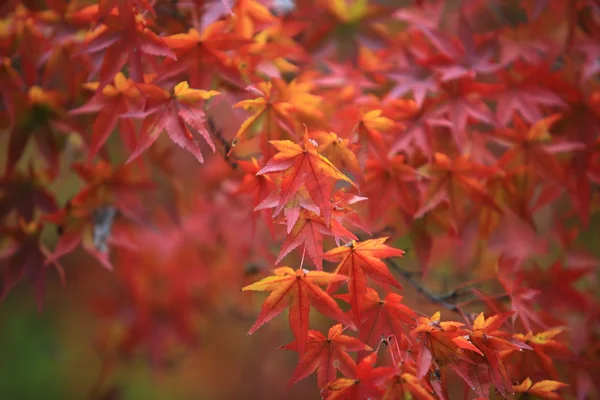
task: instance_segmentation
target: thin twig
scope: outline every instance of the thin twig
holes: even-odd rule
[[[220,142],[224,149],[224,153],[223,156],[225,160],[230,166],[231,168],[236,169],[238,168],[238,164],[230,158],[228,154],[232,147],[231,143],[223,137],[221,129],[217,129],[214,122],[212,118],[208,117],[207,122],[209,132],[212,133],[215,138]]]
[[[437,294],[428,289],[415,279],[415,275],[422,275],[418,272],[408,271],[404,269],[394,261],[390,259],[386,259],[385,261],[387,265],[398,273],[421,294],[432,302],[452,311],[462,315],[462,313],[457,305],[449,302],[449,300],[454,300],[461,295],[461,290],[456,289],[444,294]],[[377,233],[393,233],[394,227],[387,226]],[[379,236],[379,234],[375,234],[371,236]],[[359,241],[363,239],[359,237]]]
[[[420,293],[432,302],[441,306],[451,311],[462,314],[456,304],[450,303],[447,300],[455,299],[459,294],[457,289],[445,294],[436,294],[424,286],[414,278],[415,273],[405,270],[392,260],[388,259],[384,261],[388,264],[388,266],[397,272]]]

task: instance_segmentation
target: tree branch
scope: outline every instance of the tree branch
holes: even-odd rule
[[[436,294],[424,286],[414,278],[415,273],[405,270],[392,260],[388,259],[384,260],[388,266],[397,272],[411,285],[420,293],[430,301],[443,307],[451,311],[458,313],[462,315],[462,313],[457,305],[448,301],[456,299],[460,295],[459,290],[453,290],[444,294]]]

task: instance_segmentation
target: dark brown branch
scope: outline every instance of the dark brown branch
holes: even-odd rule
[[[208,117],[207,119],[207,123],[209,131],[220,142],[224,149],[224,153],[223,156],[226,162],[234,169],[238,169],[238,164],[234,161],[229,158],[229,153],[232,147],[231,143],[223,137],[221,129],[217,129],[212,118]]]
[[[430,301],[443,307],[451,311],[461,314],[459,307],[455,304],[448,302],[448,300],[455,300],[459,295],[459,290],[454,290],[444,294],[436,294],[424,286],[414,278],[415,273],[410,271],[405,270],[392,260],[388,259],[385,261],[388,266],[397,272],[412,286],[420,293]]]
[[[421,272],[416,272],[408,271],[404,269],[394,261],[390,259],[386,259],[385,261],[388,266],[399,274],[412,286],[420,293],[430,301],[452,311],[462,315],[462,313],[457,305],[448,301],[453,301],[463,294],[462,290],[456,289],[444,294],[438,294],[433,292],[427,288],[421,283],[415,279],[415,275],[421,275]],[[373,234],[372,236],[380,236],[380,234],[384,234],[386,236],[394,233],[394,228],[387,226],[381,230]],[[361,237],[360,240],[364,240]]]

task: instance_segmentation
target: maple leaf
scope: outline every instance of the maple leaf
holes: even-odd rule
[[[367,233],[369,233],[368,228],[364,226],[360,216],[355,209],[350,206],[368,199],[366,197],[358,196],[343,189],[339,189],[334,195],[332,201],[332,218],[338,222],[343,226],[349,225],[362,230]],[[338,241],[335,242],[339,245]]]
[[[501,362],[500,353],[507,350],[512,350],[531,347],[521,347],[503,338],[507,334],[499,330],[504,323],[508,320],[514,312],[495,315],[486,319],[482,311],[476,318],[473,323],[472,333],[469,336],[470,341],[481,350],[484,355],[486,364],[488,364],[491,375],[491,381],[497,389],[504,393],[510,388],[510,382],[506,375],[504,366]],[[478,393],[482,396],[485,396],[489,393]],[[479,375],[476,372],[475,379]]]
[[[175,58],[173,51],[165,44],[163,40],[147,27],[147,23],[141,14],[135,14],[133,9],[129,7],[122,7],[116,12],[111,12],[95,30],[89,32],[80,51],[81,54],[101,55],[99,69],[99,88],[101,89],[111,81],[120,72],[124,65],[128,64],[130,74],[135,81],[139,82],[143,81],[144,64],[143,60],[150,56],[161,56],[171,58]]]
[[[266,144],[271,140],[278,140],[282,138],[283,132],[293,132],[293,128],[294,124],[291,116],[292,106],[288,99],[283,98],[282,94],[273,88],[273,83],[270,81],[266,82],[260,82],[255,85],[247,87],[246,90],[260,96],[253,99],[244,100],[234,105],[235,108],[241,108],[254,114],[246,119],[237,131],[234,141],[234,145],[250,140],[256,134],[250,130],[259,129],[264,133],[261,137],[261,144],[263,153],[266,158],[270,158],[272,152]]]
[[[316,371],[317,371],[317,377],[318,387],[322,389],[329,383],[336,379],[336,370],[338,370],[345,376],[349,376],[353,374],[357,367],[355,361],[347,352],[352,351],[364,350],[368,351],[373,350],[358,339],[349,336],[343,335],[343,324],[337,324],[329,329],[327,338],[319,331],[310,330],[306,344],[306,351],[302,356],[288,384],[288,388]],[[290,350],[298,351],[298,347],[296,341],[279,348]]]
[[[254,210],[262,210],[264,220],[269,228],[272,236],[274,236],[272,217],[262,205],[267,199],[270,193],[274,193],[275,188],[275,183],[269,175],[256,175],[261,167],[256,159],[253,156],[250,161],[242,160],[238,160],[237,163],[241,169],[245,172],[245,174],[237,190],[240,193],[252,193]],[[272,207],[276,207],[279,198],[275,198]],[[289,228],[288,232],[292,230]]]
[[[0,21],[2,24],[2,52],[3,58],[9,56],[18,59],[20,72],[24,82],[29,86],[33,86],[38,82],[37,77],[39,65],[43,63],[43,55],[48,48],[52,46],[52,42],[48,37],[46,28],[43,22],[42,13],[37,12],[36,7],[32,4],[24,5],[23,1],[14,5],[14,10]]]
[[[438,118],[434,121],[434,125],[439,125],[449,127],[459,150],[463,151],[469,142],[467,123],[470,119],[475,120],[488,125],[496,125],[495,117],[486,105],[482,98],[481,94],[489,90],[487,85],[473,81],[469,79],[461,79],[441,86],[445,90],[447,99],[438,107],[433,112],[433,117]]]
[[[378,155],[382,158],[386,158],[386,145],[381,133],[391,130],[396,125],[393,120],[383,115],[383,110],[376,109],[365,112],[360,111],[360,118],[355,127],[359,137],[359,140],[368,144],[368,149]]]
[[[123,10],[128,10],[132,8],[136,8],[140,10],[144,10],[149,12],[153,15],[157,15],[148,0],[100,0],[98,8],[98,19],[102,20],[108,16],[112,11],[115,8],[120,11]]]
[[[498,88],[493,96],[497,101],[496,110],[496,114],[499,121],[502,125],[507,125],[517,113],[526,121],[532,124],[542,119],[543,115],[540,106],[563,108],[567,107],[567,103],[540,81],[544,77],[552,74],[548,65],[544,64],[530,66],[524,63],[517,62],[509,69],[499,72],[499,76],[502,80],[502,85]]]
[[[25,86],[22,78],[19,73],[14,67],[10,58],[4,57],[0,65],[0,94],[2,97],[5,107],[7,108],[9,118],[13,123],[15,119],[15,113],[12,99],[18,92],[22,91]]]
[[[295,271],[291,267],[283,266],[273,270],[273,275],[265,278],[260,281],[244,287],[242,291],[267,291],[271,292],[263,304],[257,319],[248,332],[249,335],[281,313],[289,305],[289,321],[290,327],[296,339],[296,345],[300,354],[304,354],[309,334],[308,321],[311,304],[321,313],[348,325],[353,326],[352,322],[348,319],[336,303],[319,285],[325,285],[335,282],[348,281],[345,276],[318,271],[308,271],[301,268]]]
[[[12,210],[16,210],[16,215],[26,221],[33,221],[35,209],[39,209],[44,212],[53,212],[58,208],[55,197],[44,185],[48,179],[43,174],[35,171],[31,164],[27,175],[21,173],[16,171],[11,174],[7,173],[4,177],[0,177],[0,221],[4,220]]]
[[[513,335],[515,339],[526,344],[532,348],[534,352],[520,353],[514,355],[523,357],[523,363],[511,363],[511,365],[529,365],[533,366],[539,363],[547,374],[554,379],[558,379],[558,374],[554,362],[554,356],[558,354],[570,356],[571,352],[567,346],[555,338],[566,330],[562,326],[544,331],[534,334],[531,330],[526,334],[522,334],[518,333]]]
[[[475,36],[469,21],[463,13],[460,13],[457,30],[460,43],[452,49],[447,48],[446,52],[453,55],[454,61],[450,66],[440,66],[435,69],[441,72],[441,81],[448,81],[468,77],[474,77],[478,74],[484,74],[494,72],[502,67],[490,61],[497,51],[498,45],[497,40],[492,36],[481,37],[475,40]]]
[[[343,139],[333,132],[319,131],[314,131],[309,134],[311,138],[315,140],[319,145],[317,151],[330,161],[333,164],[341,169],[345,169],[354,174],[360,174],[360,165],[355,153],[357,145],[350,143],[349,139]]]
[[[414,311],[402,303],[403,297],[393,292],[388,292],[384,298],[380,298],[379,293],[371,287],[367,287],[363,301],[359,304],[361,317],[358,321],[359,335],[359,339],[371,347],[375,347],[380,343],[382,339],[387,339],[391,336],[398,338],[402,338],[407,327],[414,327],[414,319],[416,315]],[[351,304],[351,298],[349,294],[341,294],[334,296]],[[359,352],[359,358],[363,357],[365,352]]]
[[[7,164],[6,168],[9,173],[13,171],[16,165],[23,155],[29,141],[33,140],[37,149],[50,168],[53,174],[58,172],[60,142],[56,136],[57,131],[65,132],[69,130],[74,130],[69,121],[64,114],[63,105],[66,99],[62,92],[51,90],[46,90],[38,86],[32,86],[24,93],[18,92],[13,95],[10,104],[11,110],[16,120],[14,125],[9,130],[8,154],[6,160]]]
[[[389,77],[395,84],[387,95],[387,98],[399,98],[407,93],[412,92],[415,101],[418,107],[422,106],[427,94],[436,92],[438,88],[438,83],[435,77],[434,72],[430,65],[436,60],[431,57],[425,57],[421,58],[408,49],[403,52],[405,61],[400,68],[389,73]]]
[[[521,384],[513,386],[513,391],[517,393],[523,393],[539,397],[545,399],[553,400],[554,399],[559,399],[561,398],[555,391],[559,389],[568,385],[561,382],[549,380],[545,380],[537,382],[534,384],[530,378],[526,378]]]
[[[301,76],[294,79],[288,82],[282,79],[276,78],[270,79],[276,91],[280,96],[282,100],[289,102],[291,106],[290,110],[293,114],[293,122],[296,123],[292,126],[296,131],[303,126],[323,126],[327,124],[327,117],[324,112],[324,100],[321,96],[314,93],[319,87],[313,81],[310,76],[305,78]]]
[[[297,64],[309,61],[307,51],[293,38],[305,29],[306,24],[300,21],[296,21],[277,19],[274,23],[258,32],[253,39],[253,43],[243,50],[248,52],[257,73],[278,79],[283,78],[284,74],[293,74],[298,72],[300,68]],[[310,87],[314,86],[312,79],[304,80]],[[303,93],[300,89],[299,94]],[[324,113],[320,112],[323,117]]]
[[[114,85],[108,84],[101,88],[100,82],[88,83],[86,87],[96,91],[91,99],[83,105],[70,111],[70,115],[97,113],[92,129],[91,145],[89,151],[89,159],[91,159],[100,149],[107,140],[119,121],[119,116],[123,115],[129,112],[140,110],[143,106],[144,101],[139,90],[135,84],[131,79],[125,77],[124,73],[118,72],[114,78]],[[124,129],[119,131],[123,136],[128,130]]]
[[[273,22],[275,18],[270,12],[268,8],[259,1],[255,0],[238,0],[232,8],[232,12],[229,16],[234,27],[234,31],[240,36],[247,39],[251,39],[263,25]]]
[[[237,49],[252,42],[233,33],[228,33],[226,21],[215,21],[209,25],[201,32],[193,28],[189,29],[187,33],[176,34],[162,38],[165,44],[174,51],[176,58],[166,58],[157,71],[157,75],[162,80],[167,80],[184,73],[189,75],[190,86],[203,87],[211,84],[210,79],[216,73],[222,78],[243,88],[243,83],[238,71],[233,68],[228,61],[227,52]]]
[[[377,282],[384,285],[390,285],[400,289],[402,287],[389,271],[387,265],[381,260],[382,258],[397,257],[403,256],[405,252],[402,250],[393,248],[384,244],[388,237],[372,239],[362,242],[350,241],[346,245],[335,248],[326,252],[323,256],[327,261],[340,261],[334,273],[344,275],[349,277],[348,283],[349,287],[350,303],[356,319],[359,323],[361,317],[360,312],[365,300],[367,288],[367,277],[371,277]],[[333,284],[328,288],[328,292],[336,291],[338,285]]]
[[[172,94],[157,86],[150,84],[138,84],[140,91],[148,96],[147,109],[144,113],[144,120],[141,129],[139,142],[127,161],[130,162],[136,158],[156,141],[161,132],[166,131],[172,141],[189,152],[200,162],[204,161],[198,142],[190,130],[190,127],[201,136],[209,145],[214,153],[215,146],[205,125],[206,118],[202,107],[203,101],[212,98],[220,93],[212,90],[208,91],[190,88],[188,83],[184,81],[177,84],[174,88]]]
[[[433,163],[425,165],[419,169],[419,173],[431,180],[423,196],[422,203],[414,216],[418,218],[444,201],[448,201],[455,223],[464,220],[464,211],[461,199],[469,197],[477,204],[491,208],[502,215],[502,210],[496,202],[487,192],[485,186],[480,180],[495,174],[495,168],[480,165],[470,161],[468,155],[463,155],[452,159],[442,153],[435,153]]]
[[[432,130],[434,124],[443,125],[444,121],[440,123],[439,119],[431,108],[431,104],[427,100],[420,108],[414,100],[397,100],[392,103],[395,113],[398,114],[398,119],[404,128],[401,134],[386,148],[388,157],[392,157],[399,152],[411,152],[414,147],[418,148],[430,158],[433,153],[433,139]]]
[[[85,251],[101,263],[105,268],[112,270],[112,265],[109,258],[108,245],[111,244],[130,249],[135,247],[124,234],[112,226],[117,210],[125,216],[139,223],[145,223],[148,217],[144,214],[141,200],[135,195],[154,187],[151,182],[134,177],[133,171],[129,167],[123,166],[115,168],[105,162],[99,162],[94,165],[74,164],[73,169],[88,185],[72,198],[63,209],[51,214],[47,214],[42,217],[43,221],[50,222],[58,226],[61,234],[55,249],[46,259],[46,263],[53,262],[63,256],[72,252],[81,244]]]
[[[338,180],[343,180],[355,186],[353,182],[333,165],[330,161],[318,153],[318,144],[306,133],[303,140],[304,148],[290,141],[274,141],[270,142],[278,151],[257,174],[283,173],[279,189],[280,197],[278,205],[274,212],[276,216],[299,190],[304,185],[311,197],[322,213],[325,222],[328,226],[331,214],[331,201],[333,184]]]
[[[325,398],[328,400],[336,400],[340,399],[355,400],[370,398],[380,398],[384,393],[383,385],[388,378],[395,373],[394,368],[388,367],[374,367],[377,360],[377,353],[375,351],[370,355],[362,359],[353,374],[346,378],[339,378],[328,385],[326,390],[328,394]]]
[[[279,263],[283,258],[293,250],[302,244],[305,250],[313,261],[318,270],[322,270],[323,250],[323,235],[333,236],[337,242],[341,237],[345,238],[356,239],[358,238],[350,231],[343,227],[341,223],[334,219],[327,224],[323,217],[321,217],[313,212],[305,210],[300,210],[296,221],[285,241],[282,243],[280,252],[275,263]]]
[[[43,75],[41,79],[43,87],[65,87],[65,91],[69,98],[78,98],[81,94],[82,89],[85,83],[88,79],[88,74],[91,67],[90,61],[86,55],[77,53],[78,48],[78,44],[67,40],[64,44],[59,47],[53,48],[51,53],[44,56],[48,58],[45,63]],[[64,63],[65,58],[71,61],[68,63]]]
[[[544,309],[564,310],[589,309],[592,299],[575,287],[577,281],[590,276],[593,272],[592,266],[584,267],[567,267],[561,260],[557,260],[546,270],[542,270],[538,264],[527,273],[527,278],[530,288],[534,290],[539,290],[540,294],[538,298],[540,306]]]
[[[511,161],[516,162],[520,161],[527,165],[530,165],[533,172],[550,181],[566,185],[564,179],[565,171],[558,160],[556,155],[562,153],[581,149],[585,146],[581,143],[566,141],[552,141],[549,130],[562,116],[561,114],[554,114],[535,122],[536,123],[529,127],[518,117],[515,118],[515,129],[506,129],[493,136],[493,140],[508,148],[503,157],[503,162],[508,164]]]
[[[0,300],[3,301],[16,284],[24,278],[28,279],[34,287],[37,306],[40,313],[42,310],[45,291],[45,285],[46,275],[48,264],[44,262],[49,254],[48,249],[40,242],[40,238],[42,226],[35,221],[29,222],[19,219],[19,223],[18,227],[12,228],[2,227],[1,231],[4,237],[10,240],[10,244],[2,249],[0,253],[0,265],[2,265],[2,285],[0,289]],[[52,262],[52,266],[55,267],[64,286],[64,271],[62,266],[56,262]]]
[[[516,271],[516,266],[508,260],[502,259],[499,265],[499,280],[505,289],[511,300],[511,309],[517,312],[513,316],[513,324],[518,316],[527,330],[532,330],[532,324],[535,323],[537,327],[546,328],[546,324],[542,320],[535,309],[534,300],[540,294],[539,290],[534,290],[523,284],[524,282],[524,276],[522,272]]]
[[[423,356],[420,358],[426,362],[419,366],[419,376],[423,376],[429,369],[434,360],[441,367],[448,365],[454,367],[456,363],[461,361],[472,364],[474,363],[459,350],[467,350],[483,356],[482,352],[468,340],[468,331],[462,328],[465,324],[453,321],[441,321],[441,316],[438,311],[431,318],[425,317],[420,317],[417,327],[412,331],[412,335],[421,338],[420,347],[420,352],[432,352],[430,357]],[[457,368],[453,368],[457,373]]]
[[[420,7],[412,8],[404,7],[395,12],[392,16],[409,24],[409,32],[411,36],[420,33],[426,37],[435,47],[447,56],[455,55],[454,49],[450,40],[437,29],[443,17],[444,6],[443,2],[429,3],[427,7]]]
[[[409,216],[413,216],[417,210],[419,198],[414,195],[417,191],[415,184],[418,178],[418,174],[415,170],[408,162],[405,155],[399,154],[390,159],[386,158],[382,159],[378,158],[368,159],[365,164],[361,185],[362,192],[369,198],[369,206],[370,214],[374,220],[384,214],[386,210],[392,207],[398,207]]]
[[[407,400],[411,399],[422,400],[434,400],[433,392],[426,382],[409,373],[401,373],[403,374],[394,376],[390,385],[384,395],[382,400]]]
[[[297,193],[293,197],[286,205],[284,211],[286,226],[286,231],[289,235],[300,218],[302,208],[317,215],[321,214],[320,210],[317,205],[313,202],[305,188],[301,187]],[[265,211],[270,208],[277,209],[280,198],[279,190],[275,190],[264,199],[260,204],[255,207],[255,211],[261,210]],[[277,215],[274,212],[269,218],[271,219]]]

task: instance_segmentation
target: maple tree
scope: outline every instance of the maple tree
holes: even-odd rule
[[[220,313],[249,326],[247,342],[283,321],[280,348],[297,352],[297,363],[286,385],[277,375],[271,383],[294,391],[300,381],[311,378],[323,399],[338,399],[565,398],[599,398],[600,299],[598,292],[600,257],[596,244],[600,237],[600,5],[597,0],[546,1],[452,0],[385,1],[381,0],[28,0],[4,2],[0,7],[0,114],[3,169],[0,184],[0,298],[4,301],[25,278],[33,284],[38,308],[43,313],[45,289],[57,275],[65,287],[79,246],[86,251],[76,264],[99,264],[114,276],[117,287],[111,295],[89,296],[94,315],[107,321],[96,337],[106,371],[140,353],[155,370],[163,370],[171,350],[178,344],[197,351],[202,322]]]

